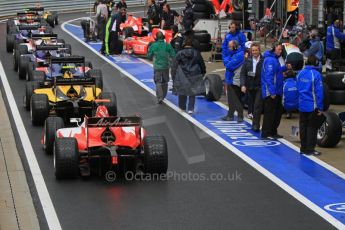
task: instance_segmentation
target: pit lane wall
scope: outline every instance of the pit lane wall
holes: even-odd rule
[[[65,11],[84,10],[89,10],[93,8],[94,0],[42,0],[38,1],[22,0],[16,0],[12,1],[4,0],[0,0],[0,18],[4,18],[10,16],[14,16],[18,12],[23,10],[24,8],[33,7],[40,1],[41,6],[45,8],[45,10],[56,11],[61,12]],[[131,6],[132,5],[141,5],[145,6],[145,0],[127,0],[127,5]]]

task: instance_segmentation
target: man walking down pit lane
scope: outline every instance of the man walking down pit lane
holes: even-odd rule
[[[282,101],[283,85],[283,72],[287,71],[288,68],[291,69],[291,65],[289,64],[286,66],[281,66],[278,60],[282,53],[283,45],[279,43],[273,45],[272,49],[265,52],[261,75],[261,85],[262,95],[264,102],[264,115],[261,136],[263,139],[268,138],[282,138],[283,136],[279,135],[277,131],[278,127],[279,127],[283,111]]]
[[[297,76],[297,86],[299,97],[299,106],[300,118],[299,122],[300,132],[300,138],[301,142],[300,153],[308,155],[312,154],[315,155],[320,155],[321,153],[314,150],[317,142],[317,131],[325,119],[324,115],[321,113],[324,109],[323,99],[324,97],[323,92],[323,88],[322,77],[318,69],[318,61],[315,55],[309,56],[305,67]]]
[[[185,40],[183,49],[179,51],[176,55],[176,59],[175,64],[172,68],[172,70],[176,71],[175,78],[175,82],[176,92],[178,96],[178,101],[179,107],[184,113],[187,109],[189,114],[194,113],[195,100],[196,96],[205,93],[205,88],[204,84],[203,77],[206,72],[205,64],[200,52],[196,49],[192,47],[193,42],[191,37],[187,37]],[[186,102],[188,97],[188,103]]]
[[[244,62],[244,50],[240,49],[237,40],[231,40],[228,45],[226,55],[223,56],[223,63],[226,68],[225,80],[227,87],[227,95],[229,108],[227,116],[221,118],[222,120],[227,121],[234,121],[234,112],[237,111],[238,115],[237,122],[243,122],[243,107],[240,100],[241,96],[240,81],[240,74],[241,68]]]
[[[169,78],[169,64],[171,59],[175,57],[175,52],[171,45],[172,44],[166,44],[164,35],[161,31],[156,34],[156,40],[149,48],[147,56],[150,59],[154,59],[153,63],[154,75],[154,81],[156,85],[156,91],[157,103],[160,104],[162,103],[167,94]]]

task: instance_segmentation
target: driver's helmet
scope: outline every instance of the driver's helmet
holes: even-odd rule
[[[27,30],[22,30],[21,32],[22,36],[26,37],[27,36],[29,35],[29,31]]]
[[[36,53],[36,57],[42,59],[44,59],[46,56],[46,52],[42,50],[38,50]]]
[[[105,107],[107,106],[101,105],[97,107],[96,113],[96,117],[109,117],[109,114],[107,108]]]

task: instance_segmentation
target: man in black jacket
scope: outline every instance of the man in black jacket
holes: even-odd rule
[[[147,17],[149,25],[149,31],[151,32],[153,27],[159,27],[160,21],[159,14],[159,10],[156,4],[155,5],[155,0],[148,0],[148,6]]]
[[[241,70],[240,79],[241,91],[248,94],[249,103],[248,104],[248,117],[252,116],[253,120],[252,125],[252,130],[259,133],[260,127],[260,120],[263,106],[263,102],[261,94],[261,71],[262,67],[263,59],[260,52],[260,45],[256,43],[252,43],[250,50],[250,55],[247,59],[243,65]]]

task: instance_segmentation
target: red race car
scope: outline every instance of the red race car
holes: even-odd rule
[[[143,26],[142,18],[138,17],[135,17],[129,14],[127,17],[127,20],[123,23],[120,24],[120,28],[125,38],[135,36],[147,36],[148,34],[148,29]]]
[[[164,34],[166,43],[170,43],[172,39],[172,31],[170,30],[163,30],[156,28],[154,28],[151,34],[147,36],[141,37],[134,36],[132,37],[128,37],[124,40],[124,44],[125,50],[129,53],[131,53],[137,55],[147,55],[149,45],[153,42],[155,41],[156,35],[160,30],[163,34]]]
[[[45,122],[44,132],[42,142],[44,148],[47,153],[54,152],[54,161],[55,175],[57,179],[74,178],[80,174],[83,176],[88,176],[95,172],[101,175],[109,171],[124,172],[130,169],[142,168],[143,172],[155,174],[163,174],[167,172],[168,162],[168,158],[167,145],[164,136],[147,136],[145,131],[142,127],[142,120],[139,116],[129,117],[117,117],[109,116],[108,111],[105,105],[97,106],[96,117],[86,117],[80,126],[68,128],[64,128],[63,120],[58,117],[48,117]],[[81,122],[75,118],[74,122]]]

